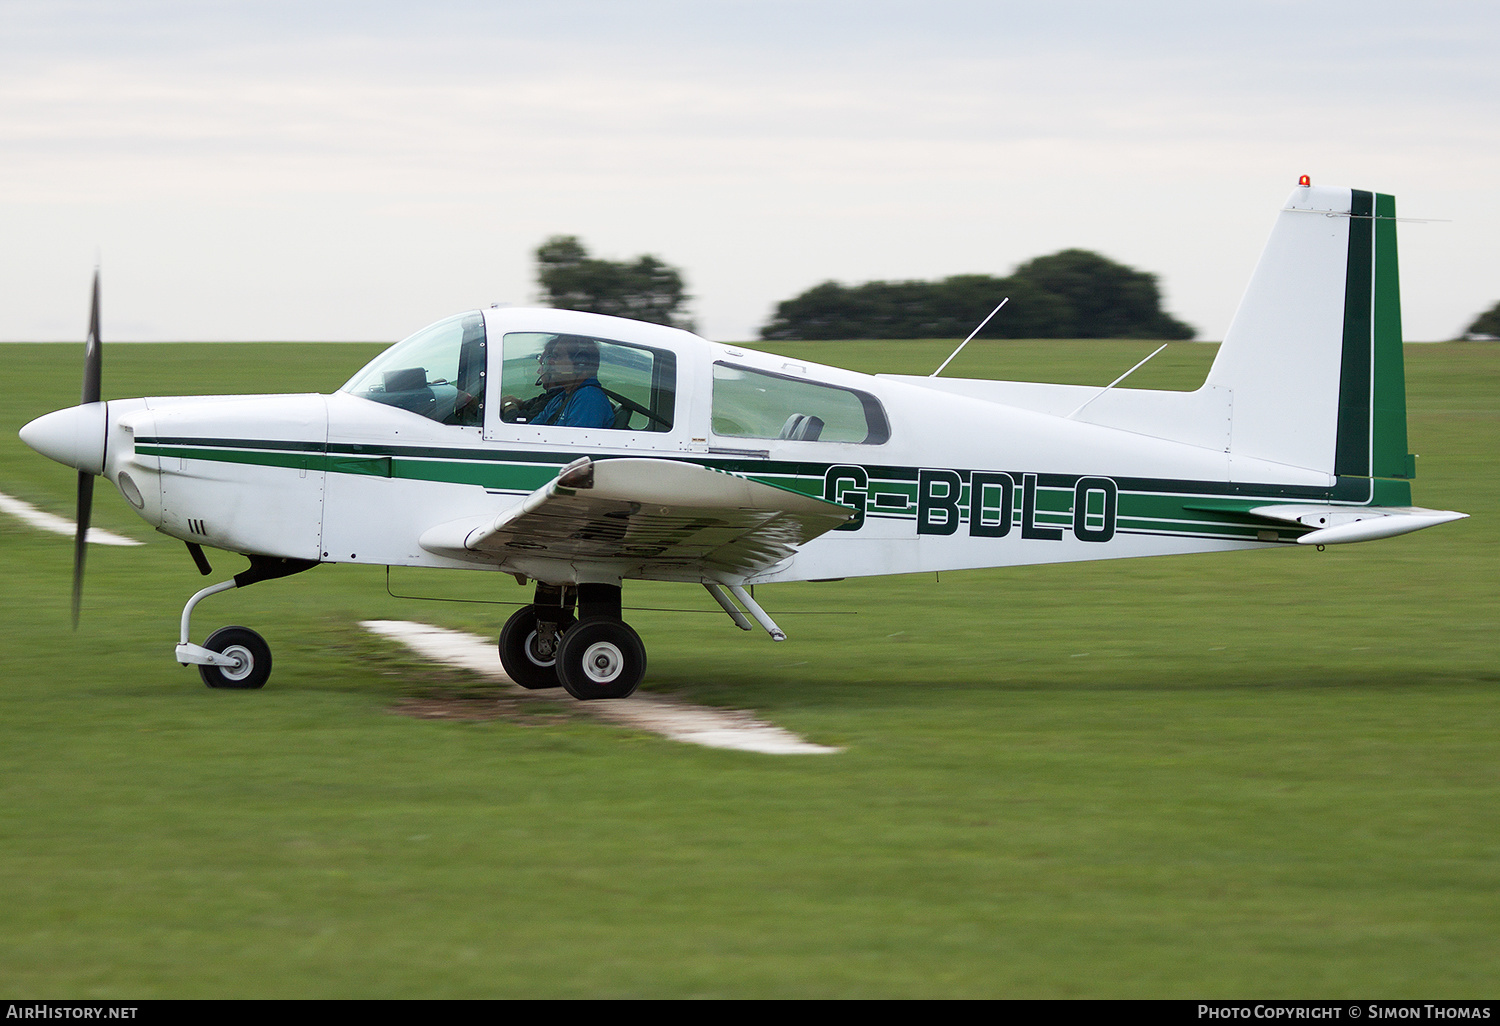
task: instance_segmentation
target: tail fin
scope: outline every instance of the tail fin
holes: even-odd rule
[[[1228,389],[1232,396],[1230,459],[1250,457],[1326,473],[1337,478],[1336,496],[1388,505],[1408,505],[1415,461],[1408,453],[1394,198],[1386,194],[1298,185],[1277,221],[1205,384]]]

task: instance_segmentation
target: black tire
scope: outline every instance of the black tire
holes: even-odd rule
[[[272,665],[271,650],[261,635],[247,628],[232,626],[219,629],[209,636],[203,647],[211,651],[238,659],[237,667],[223,667],[199,664],[198,669],[204,682],[209,688],[230,689],[258,689],[263,687],[270,676]]]
[[[574,697],[581,700],[625,698],[634,692],[644,677],[647,662],[644,646],[636,632],[622,621],[607,617],[593,617],[581,621],[564,636],[557,658],[558,675],[564,688]]]
[[[560,683],[556,668],[557,648],[549,657],[537,651],[537,606],[531,605],[523,607],[510,617],[500,633],[498,647],[501,664],[508,676],[521,687],[534,690],[557,687]],[[557,618],[559,630],[564,633],[577,622],[572,612],[558,609],[551,614]]]

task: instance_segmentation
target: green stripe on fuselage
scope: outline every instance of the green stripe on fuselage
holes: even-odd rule
[[[138,453],[163,457],[479,486],[494,491],[525,495],[552,480],[560,467],[575,458],[574,454],[423,446],[330,445],[313,442],[143,437],[137,440]],[[1117,522],[1122,532],[1253,540],[1258,526],[1244,514],[1251,506],[1290,501],[1329,503],[1404,505],[1411,503],[1407,482],[1343,477],[1334,489],[1288,485],[1119,477]],[[781,489],[822,498],[827,471],[843,464],[650,455],[746,476]],[[864,465],[869,479],[867,513],[884,519],[915,520],[918,506],[916,467]],[[1037,474],[1036,523],[1067,527],[1070,523],[1078,475]],[[965,521],[969,519],[970,487],[963,484],[959,504]],[[1298,528],[1281,527],[1282,539],[1295,538]],[[878,503],[880,494],[899,500],[899,505]],[[958,470],[965,482],[974,471]],[[1018,484],[1023,473],[1011,472]]]

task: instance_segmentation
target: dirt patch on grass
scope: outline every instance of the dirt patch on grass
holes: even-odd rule
[[[399,700],[388,710],[392,713],[416,718],[468,722],[503,720],[526,726],[541,726],[567,722],[575,717],[575,713],[564,704],[548,696],[517,695],[498,690],[434,688]]]
[[[661,696],[637,694],[627,698],[595,702],[572,702],[561,689],[528,691],[513,685],[500,669],[494,647],[486,638],[410,621],[365,621],[362,625],[373,632],[390,637],[454,672],[505,682],[500,688],[440,682],[397,702],[391,711],[420,718],[466,721],[500,719],[530,725],[554,723],[583,715],[686,743],[770,754],[830,754],[842,749],[813,744],[773,724],[761,722],[754,714],[692,705]]]

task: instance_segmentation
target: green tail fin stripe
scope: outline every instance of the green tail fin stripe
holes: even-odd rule
[[[1371,291],[1373,271],[1373,193],[1353,190],[1347,256],[1346,288],[1337,434],[1335,457],[1335,475],[1342,477],[1368,477],[1370,473],[1370,393],[1372,354],[1372,314]]]
[[[1338,477],[1411,479],[1414,470],[1407,449],[1405,392],[1394,198],[1388,195],[1353,190],[1351,207],[1335,465]]]
[[[1374,337],[1373,341],[1374,367],[1371,454],[1371,476],[1379,478],[1411,478],[1415,476],[1414,460],[1408,455],[1406,396],[1397,250],[1395,201],[1391,195],[1375,194],[1376,218],[1373,223],[1375,247],[1375,276],[1373,285]]]

